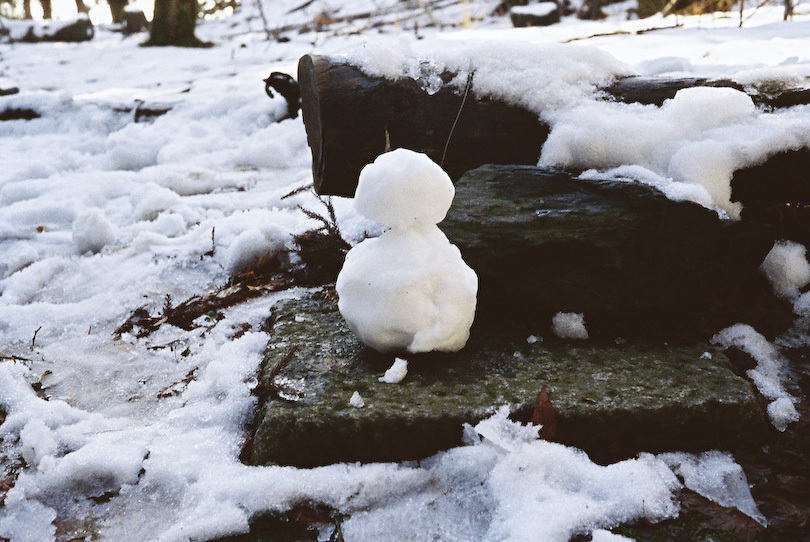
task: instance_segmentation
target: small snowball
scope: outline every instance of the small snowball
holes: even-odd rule
[[[260,259],[276,255],[284,249],[284,240],[278,236],[268,235],[257,229],[250,229],[238,235],[228,248],[225,259],[226,270],[231,274],[237,274],[244,271],[257,264]]]
[[[713,357],[711,353],[707,351],[708,352],[703,352],[700,357],[700,359],[709,360],[713,358]]]
[[[768,414],[775,428],[781,432],[784,432],[789,424],[799,420],[799,415],[795,407],[794,402],[791,397],[782,397],[770,403],[767,407]]]
[[[778,241],[767,255],[760,268],[767,276],[777,294],[785,298],[793,299],[798,297],[801,289],[810,283],[810,265],[806,258],[806,248],[801,244],[789,241]]]
[[[79,252],[83,254],[87,252],[98,253],[106,246],[113,243],[116,239],[118,234],[117,229],[106,217],[100,209],[94,207],[87,210],[78,216],[72,225],[72,235],[73,241],[76,245]]]
[[[49,455],[55,455],[58,450],[58,444],[51,430],[41,420],[33,419],[25,425],[25,426],[20,432],[19,440],[23,458],[27,464],[34,467],[38,466],[43,458]]]
[[[531,336],[527,337],[526,342],[529,344],[534,344],[540,341],[542,341],[542,337],[538,337],[534,335],[529,335]]]
[[[585,327],[584,320],[584,315],[580,313],[567,313],[559,312],[554,316],[552,321],[553,331],[558,337],[566,339],[588,339],[589,335]]]
[[[385,372],[383,376],[378,379],[381,382],[395,384],[401,382],[407,374],[407,360],[399,358],[396,358],[392,366]]]
[[[361,408],[365,406],[365,403],[359,392],[355,391],[351,397],[349,402],[350,406],[357,408]]]
[[[451,180],[441,168],[424,154],[404,149],[397,149],[381,155],[371,164],[364,167],[360,174],[355,199],[355,206],[359,213],[368,218],[389,227],[406,227],[423,224],[437,224],[443,220],[451,205],[455,190]]]

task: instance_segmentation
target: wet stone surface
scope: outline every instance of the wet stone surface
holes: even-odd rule
[[[409,355],[409,373],[401,384],[384,384],[377,380],[393,362],[393,356],[380,354],[364,347],[346,327],[328,290],[279,303],[273,316],[274,323],[263,363],[260,388],[266,390],[266,400],[260,405],[250,462],[261,465],[274,463],[307,467],[338,462],[396,461],[418,459],[461,444],[462,423],[474,423],[494,412],[500,405],[509,404],[514,420],[530,421],[538,392],[544,385],[557,414],[557,441],[585,449],[596,461],[609,461],[644,451],[723,449],[746,449],[760,443],[768,428],[749,383],[734,374],[728,358],[704,345],[678,346],[555,341],[548,338],[530,344],[527,339],[532,330],[509,327],[484,329],[474,326],[467,346],[460,353]],[[363,408],[349,405],[354,391],[363,396]]]

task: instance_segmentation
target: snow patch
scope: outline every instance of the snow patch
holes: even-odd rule
[[[712,338],[712,343],[720,345],[724,348],[735,347],[740,349],[754,358],[757,362],[757,366],[747,372],[761,394],[773,402],[768,407],[769,416],[774,426],[780,431],[784,431],[790,423],[798,420],[799,416],[794,404],[797,400],[789,394],[784,385],[786,378],[786,361],[781,355],[775,346],[768,342],[766,338],[754,330],[751,326],[744,324],[737,324],[721,331]]]
[[[380,382],[397,384],[401,382],[406,377],[407,373],[408,363],[406,359],[396,358],[391,367],[385,371],[384,375],[378,379]]]
[[[584,314],[578,313],[567,313],[559,312],[552,318],[552,331],[559,337],[565,339],[578,339],[582,340],[590,338],[585,326]]]

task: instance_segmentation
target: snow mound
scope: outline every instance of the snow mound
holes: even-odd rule
[[[389,383],[393,383],[395,384],[401,382],[406,377],[408,364],[407,360],[399,358],[396,358],[391,367],[385,372],[383,376],[378,379],[380,382]]]
[[[117,228],[105,215],[102,210],[95,208],[91,208],[78,215],[72,226],[72,238],[79,252],[83,254],[87,252],[98,253],[106,246],[115,242],[118,234]]]

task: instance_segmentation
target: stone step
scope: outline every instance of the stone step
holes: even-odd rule
[[[499,407],[508,403],[514,420],[530,421],[538,393],[544,385],[557,414],[557,441],[582,448],[598,461],[611,461],[643,451],[734,449],[758,445],[767,434],[766,420],[747,381],[735,375],[727,357],[705,345],[687,346],[601,343],[589,341],[569,342],[548,338],[531,343],[526,340],[530,333],[547,334],[548,330],[487,329],[474,326],[469,344],[457,354],[435,353],[410,356],[408,377],[397,385],[377,381],[394,359],[364,347],[344,324],[332,295],[311,291],[300,298],[282,302],[275,308],[274,325],[263,362],[261,380],[265,388],[273,367],[286,357],[290,360],[274,379],[276,390],[259,409],[250,462],[260,465],[272,463],[307,467],[342,462],[368,462],[417,460],[462,443],[462,423],[473,424],[490,415]],[[355,391],[363,397],[365,405],[359,408],[349,405]]]

